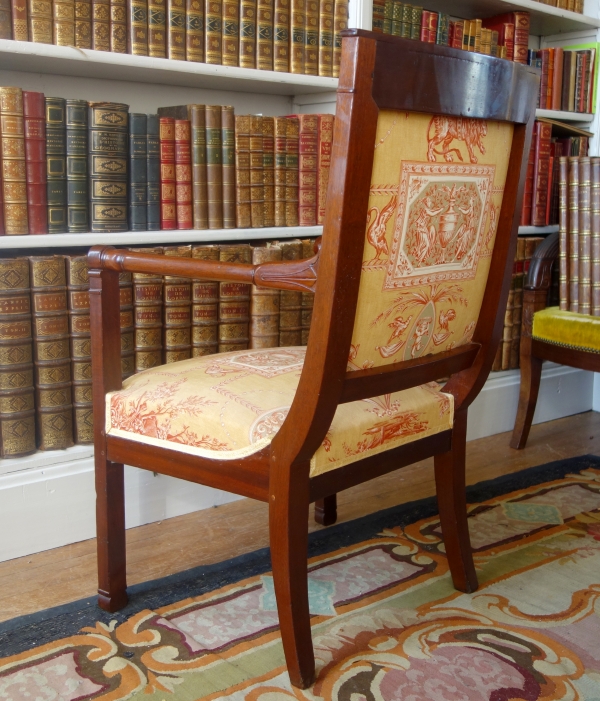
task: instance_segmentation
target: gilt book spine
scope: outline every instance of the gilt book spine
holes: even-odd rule
[[[595,316],[600,316],[600,158],[594,156],[591,160],[592,183],[591,194],[591,215],[592,231],[591,244],[592,266],[591,298],[592,308],[591,313]]]
[[[219,352],[227,352],[237,350],[244,350],[248,348],[249,340],[250,298],[250,285],[236,282],[219,282],[219,341],[218,348]],[[246,244],[239,245],[224,245],[220,247],[219,258],[220,262],[235,263],[252,263],[252,248]]]
[[[287,118],[286,141],[286,185],[285,208],[286,226],[298,226],[298,197],[299,173],[298,169],[299,161],[299,122],[298,118],[292,117]]]
[[[331,77],[333,74],[333,49],[334,27],[334,0],[321,0],[320,5],[319,28],[319,76]]]
[[[110,0],[92,0],[92,48],[95,50],[110,51],[110,15],[111,13]]]
[[[305,23],[305,74],[310,75],[318,75],[319,32],[319,0],[306,0]],[[376,6],[374,2],[374,12]],[[374,27],[373,31],[376,31]]]
[[[273,54],[274,70],[277,72],[289,72],[289,40],[290,10],[290,0],[274,0],[274,37]]]
[[[37,92],[23,91],[24,128],[27,190],[27,209],[29,234],[48,234],[47,209],[46,145],[45,102],[44,94]]]
[[[87,260],[86,256],[73,256],[66,259],[68,307],[70,342],[72,383],[73,415],[73,437],[76,444],[93,444],[92,377],[89,284]]]
[[[274,189],[275,197],[275,226],[286,226],[286,162],[287,140],[287,119],[284,117],[274,117],[275,133],[275,166],[274,173],[275,185]]]
[[[127,0],[128,23],[127,40],[127,52],[134,55],[148,56],[148,0]]]
[[[167,364],[190,358],[192,345],[191,336],[192,283],[190,279],[171,276],[164,276],[164,315],[163,338],[163,362]],[[180,246],[168,246],[164,248],[165,256],[185,258],[190,258],[192,253],[192,245],[184,245]]]
[[[402,3],[397,0],[393,0],[392,9],[391,31],[390,32],[392,35],[400,37],[401,35],[403,8]]]
[[[5,235],[24,235],[29,233],[28,220],[26,169],[26,159],[24,129],[23,100],[22,89],[15,87],[0,87],[0,124],[3,198]]]
[[[591,180],[591,163],[589,157],[579,157],[579,164],[579,292],[579,312],[583,314],[591,314],[592,259],[592,223],[591,200],[592,189]]]
[[[34,453],[36,448],[31,305],[29,282],[29,263],[27,258],[2,258],[0,262],[0,458],[15,458]]]
[[[264,227],[271,227],[275,226],[275,174],[274,170],[275,160],[275,138],[274,131],[275,129],[273,117],[262,117],[263,144],[263,172],[264,194]]]
[[[228,229],[232,229],[236,227],[236,188],[235,165],[235,121],[234,110],[232,106],[222,106],[221,111],[222,141],[222,188],[223,210],[223,228]]]
[[[146,165],[147,187],[147,230],[160,230],[160,150],[159,119],[157,114],[149,114],[147,117],[147,137],[146,141],[147,157]]]
[[[148,0],[148,55],[151,57],[166,58],[166,35],[167,27],[166,0]]]
[[[250,117],[250,187],[251,209],[251,219],[253,228],[260,228],[264,226],[264,189],[263,166],[263,146],[262,123],[262,117],[254,115]]]
[[[575,312],[579,312],[579,166],[577,157],[569,157],[568,162],[568,217],[569,235],[568,239],[569,287],[569,311]]]
[[[135,362],[135,373],[160,365],[162,361],[163,295],[163,276],[151,273],[133,273],[134,334]],[[163,252],[162,247],[131,249],[132,251],[159,254]]]
[[[290,0],[290,72],[297,74],[304,74],[305,70],[305,23],[306,19],[305,10],[306,0]]]
[[[53,8],[53,44],[60,46],[75,46],[75,0],[53,0],[52,4]]]
[[[532,219],[533,197],[533,185],[536,156],[536,141],[538,122],[534,122],[532,138],[528,159],[525,182],[520,225],[525,226],[530,226]]]
[[[122,379],[125,379],[135,373],[135,324],[134,317],[132,273],[128,272],[120,272],[119,278],[120,316],[121,344],[121,369]]]
[[[175,158],[176,207],[177,229],[191,229],[193,225],[192,167],[191,156],[191,133],[190,120],[175,120],[174,130],[175,136],[174,152]]]
[[[192,167],[193,191],[193,229],[208,229],[208,204],[207,181],[206,140],[206,114],[204,105],[192,105],[191,110]]]
[[[372,19],[372,31],[379,33],[386,33],[390,35],[391,31],[389,26],[385,25],[386,15],[386,7],[391,4],[389,0],[374,0],[373,4]]]
[[[517,245],[516,258],[515,262],[516,266],[513,275],[513,285],[514,293],[512,311],[512,318],[511,341],[509,364],[508,369],[515,369],[519,367],[519,358],[523,296],[523,289],[525,273],[525,269],[526,247],[527,239],[519,237],[517,241]]]
[[[270,348],[279,346],[279,321],[280,311],[279,307],[280,297],[280,291],[272,288],[264,288],[252,285],[250,300],[250,348]],[[257,265],[264,263],[282,261],[282,252],[280,246],[274,245],[272,246],[257,246],[252,249],[252,264]]]
[[[318,117],[318,149],[317,172],[317,224],[322,224],[324,219],[331,158],[332,145],[333,139],[334,115],[326,114],[320,114]]]
[[[318,114],[303,114],[298,116],[299,124],[299,179],[298,202],[298,225],[303,226],[314,226],[317,222],[317,172],[318,150]]]
[[[2,175],[2,166],[1,143],[1,118],[0,121],[0,236],[5,235],[4,218],[3,188]]]
[[[30,274],[32,298],[34,350],[38,449],[43,450],[65,449],[73,445],[73,412],[71,388],[71,363],[65,261],[65,256],[49,256],[45,257],[30,257]]]
[[[538,122],[536,136],[536,158],[534,166],[533,188],[532,221],[532,226],[544,226],[546,222],[546,212],[550,157],[552,125],[544,122]]]
[[[186,60],[186,0],[167,0],[167,32],[166,36],[167,58],[175,60]]]
[[[127,11],[126,0],[110,0],[110,51],[114,53],[127,53]]]
[[[147,197],[148,189],[147,166],[148,162],[147,143],[148,118],[146,114],[132,113],[129,117],[129,189],[128,202],[129,214],[128,218],[130,231],[147,231],[147,223],[148,201]]]
[[[205,62],[208,64],[220,65],[222,60],[222,0],[205,0]]]
[[[4,0],[3,7],[3,16],[8,18],[8,33],[6,30],[6,24],[4,24],[5,30],[3,38],[21,41],[26,41],[30,40],[29,34],[27,0]]]
[[[161,230],[177,229],[176,196],[175,159],[175,119],[167,117],[160,117],[160,196]]]
[[[90,229],[88,201],[89,197],[88,176],[88,103],[83,100],[66,100],[66,159],[67,181],[67,225],[69,233],[87,233]]]
[[[186,57],[188,61],[197,62],[204,62],[205,53],[204,50],[204,35],[205,31],[204,14],[204,4],[203,0],[186,0]]]
[[[302,342],[302,292],[298,291],[282,290],[280,294],[280,319],[279,346],[299,346]],[[282,261],[299,260],[302,258],[302,241],[296,240],[283,241],[279,244],[282,249]]]
[[[301,323],[302,327],[301,336],[301,345],[307,345],[312,318],[312,314],[314,305],[314,292],[302,292],[302,296]],[[301,258],[304,260],[314,257],[314,239],[306,239],[302,241],[302,251]]]
[[[196,357],[218,353],[218,328],[219,282],[211,280],[192,280],[192,356]],[[200,245],[192,247],[192,259],[219,261],[219,245]]]
[[[68,232],[67,217],[67,189],[66,166],[66,100],[62,98],[51,98],[45,97],[46,111],[46,135],[48,231],[51,234]]]
[[[568,197],[568,159],[562,156],[559,160],[559,268],[559,299],[560,309],[564,311],[569,311],[569,283],[568,279],[569,265],[569,255],[568,251],[569,243],[569,220]]]
[[[83,49],[92,49],[92,0],[76,0],[75,5],[75,47]]]
[[[207,171],[208,215],[208,229],[223,229],[223,192],[222,169],[222,137],[221,110],[220,106],[212,106],[206,105],[206,149]]]
[[[341,60],[342,42],[342,37],[341,32],[348,27],[348,0],[335,0],[334,11],[334,33],[333,44],[332,73],[333,77],[339,77]],[[412,25],[411,22],[409,25],[409,32]],[[411,9],[411,19],[412,17],[412,6]]]
[[[236,66],[240,65],[240,57],[239,53],[240,47],[240,4],[239,0],[222,0],[222,65],[232,66]],[[254,35],[256,35],[256,6],[254,3]]]
[[[257,0],[257,13],[256,38],[257,42],[256,51],[256,68],[262,70],[273,70],[273,24],[274,0]],[[307,4],[310,2],[316,2],[316,0],[307,0]]]
[[[122,232],[128,230],[128,203],[127,199],[128,167],[128,105],[118,103],[90,102],[88,113],[89,137],[89,176],[91,232]]]
[[[27,0],[27,14],[29,41],[37,43],[42,43],[53,44],[53,25],[52,4],[52,0]],[[15,3],[13,3],[13,8],[15,7]]]
[[[250,158],[250,127],[251,117],[248,115],[235,115],[235,141],[236,181],[236,220],[238,228],[248,228],[252,227],[251,212]]]
[[[240,67],[249,68],[256,68],[256,20],[257,0],[240,0],[240,7],[239,50],[239,63]]]

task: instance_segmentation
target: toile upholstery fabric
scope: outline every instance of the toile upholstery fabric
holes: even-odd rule
[[[532,335],[534,339],[569,348],[585,351],[600,353],[600,317],[561,310],[557,307],[549,307],[534,313]]]
[[[489,271],[504,188],[513,133],[513,125],[482,120],[382,110],[378,122],[359,297],[352,342],[350,371],[380,366],[448,350],[471,341],[479,314]]]
[[[107,394],[106,433],[110,435],[213,459],[234,459],[250,455],[268,445],[283,423],[295,395],[305,356],[305,347],[290,347],[231,352],[195,358],[146,370],[125,380],[122,390]],[[453,396],[443,393],[435,382],[407,390],[340,405],[324,440],[311,461],[311,477],[415,440],[453,428]]]

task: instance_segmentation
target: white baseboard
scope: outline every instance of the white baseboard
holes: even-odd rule
[[[92,449],[88,446],[77,446],[69,450],[40,453],[17,460],[0,460],[0,562],[91,538],[95,535],[94,504],[95,500]],[[150,472],[126,467],[126,523],[129,528],[222,504],[238,498],[234,495]],[[534,422],[543,422],[592,409],[594,374],[548,363],[543,370],[541,389]],[[507,371],[491,375],[469,412],[468,441],[512,429],[519,394],[519,371]]]

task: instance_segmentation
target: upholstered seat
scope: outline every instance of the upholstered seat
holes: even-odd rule
[[[123,383],[123,389],[107,396],[106,434],[208,458],[233,459],[249,456],[268,445],[283,423],[294,397],[304,362],[305,348],[294,347],[235,352],[201,357],[151,369],[131,377]],[[314,476],[390,449],[453,428],[453,396],[442,392],[435,382],[406,390],[339,405],[328,433],[312,459],[310,475]]]
[[[594,316],[561,310],[557,307],[550,307],[535,312],[533,319],[532,338],[564,347],[591,352],[600,353],[600,318]]]

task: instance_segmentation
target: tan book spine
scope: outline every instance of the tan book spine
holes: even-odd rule
[[[280,321],[279,346],[284,347],[301,345],[302,341],[302,292],[282,290],[280,297]],[[286,261],[293,260],[300,260],[302,257],[302,241],[295,239],[293,240],[283,241],[279,244],[282,251],[282,260]]]
[[[92,49],[92,4],[91,0],[76,0],[75,5],[75,47],[83,49]]]
[[[29,263],[27,258],[2,258],[0,262],[0,458],[15,458],[34,453],[36,448],[31,305],[29,282]]]
[[[9,0],[5,13],[7,27],[5,23],[5,34],[9,34],[4,38],[20,41],[30,41],[28,17],[28,4],[27,0]]]
[[[42,43],[53,44],[53,25],[52,0],[27,0],[28,32],[29,36],[29,40],[35,43]]]
[[[236,227],[236,186],[235,163],[235,121],[234,108],[231,106],[222,106],[221,111],[222,143],[222,186],[223,208],[223,228],[228,229],[232,229]]]
[[[236,220],[238,228],[248,228],[252,227],[251,212],[250,160],[250,127],[251,117],[248,115],[235,115],[235,146],[236,176]]]
[[[289,40],[290,36],[289,32],[290,16],[290,0],[274,0],[274,39],[273,52],[274,70],[277,72],[288,72],[290,63]]]
[[[61,46],[75,46],[75,0],[53,0],[53,44]]]
[[[223,192],[222,169],[222,139],[221,116],[221,107],[206,105],[206,138],[207,172],[208,214],[208,229],[223,229]]]
[[[250,121],[250,180],[251,216],[252,228],[264,227],[264,189],[263,166],[263,147],[262,124],[262,117],[258,116],[251,116]]]
[[[110,4],[110,0],[92,0],[92,48],[95,50],[106,51],[110,51],[110,17],[111,11]]]
[[[334,26],[334,0],[321,0],[320,4],[319,25],[319,76],[330,77],[333,75],[333,48]]]
[[[297,116],[299,121],[299,166],[298,175],[299,179],[298,196],[298,225],[303,226],[314,226],[317,222],[317,174],[318,152],[318,114],[302,114]]]
[[[121,343],[121,367],[123,380],[135,373],[135,328],[133,298],[133,288],[132,273],[122,271],[119,275],[120,315]]]
[[[298,220],[299,160],[299,120],[295,117],[287,117],[286,142],[286,193],[285,206],[286,226],[299,226]]]
[[[217,353],[219,344],[218,337],[219,317],[218,313],[219,301],[219,282],[210,280],[193,280],[192,285],[192,356],[197,357]],[[192,247],[192,259],[219,261],[219,245],[202,245]]]
[[[286,162],[287,140],[287,119],[284,117],[274,117],[275,133],[275,167],[274,171],[275,183],[274,191],[275,193],[275,226],[286,226]]]
[[[240,25],[240,0],[222,0],[222,65],[233,66],[239,66]],[[256,28],[256,17],[254,17],[254,23]]]
[[[592,256],[592,228],[591,197],[591,163],[589,157],[579,157],[579,164],[579,312],[585,314],[591,314]]]
[[[148,0],[127,0],[128,23],[127,42],[127,52],[134,55],[148,56]]]
[[[191,126],[189,119],[175,119],[175,168],[177,229],[190,229],[193,225],[193,194],[191,148]]]
[[[319,37],[319,0],[306,0],[305,23],[305,73],[308,75],[318,75]]]
[[[520,344],[524,280],[525,274],[525,264],[527,253],[527,238],[519,237],[517,243],[517,247],[514,272],[513,273],[513,284],[514,292],[512,312],[511,349],[510,356],[509,369],[515,369],[519,367]]]
[[[320,114],[318,117],[318,148],[317,171],[317,225],[323,224],[325,213],[326,200],[331,160],[331,156],[333,137],[333,132],[335,117],[329,114]]]
[[[579,166],[577,157],[570,157],[568,160],[568,171],[569,219],[569,243],[568,247],[569,255],[569,311],[575,312],[579,312]]]
[[[222,60],[222,0],[205,0],[205,61],[207,64],[220,65]]]
[[[166,58],[166,16],[166,0],[148,0],[148,55],[152,57]]]
[[[291,0],[290,5],[290,72],[297,74],[304,74],[305,70],[305,20],[306,22],[305,10],[306,0]]]
[[[307,345],[312,318],[312,313],[314,305],[314,292],[302,292],[302,299],[301,322],[302,328],[301,345]],[[302,241],[302,259],[305,260],[314,257],[314,239],[306,239]]]
[[[4,222],[6,235],[22,235],[29,234],[27,204],[26,161],[24,130],[23,99],[21,88],[13,87],[0,87],[0,122],[1,154]]]
[[[197,62],[204,62],[205,55],[204,50],[204,35],[205,31],[204,14],[204,2],[201,0],[187,0],[186,5],[186,57],[188,61]]]
[[[512,345],[512,313],[514,305],[514,277],[511,281],[511,286],[509,292],[505,314],[502,344],[502,362],[501,367],[502,371],[510,369],[510,365]]]
[[[126,0],[110,0],[110,51],[114,53],[127,53],[127,9]]]
[[[135,371],[137,372],[160,365],[162,361],[163,293],[163,277],[155,274],[133,273],[133,282],[134,323],[135,331]],[[152,248],[146,248],[130,249],[133,251],[160,254],[164,251],[160,246]]]
[[[172,276],[164,276],[163,296],[164,300],[163,351],[163,362],[166,364],[190,358],[192,345],[191,334],[192,290],[191,279]],[[190,258],[192,254],[191,244],[181,246],[164,246],[164,256],[184,258]]]
[[[225,352],[247,349],[249,344],[250,292],[250,285],[234,282],[219,282],[219,331],[218,348],[219,352]],[[252,248],[246,244],[238,245],[224,245],[220,247],[219,261],[229,263],[251,263],[252,257]]]
[[[596,157],[591,159],[592,184],[591,195],[591,217],[592,229],[591,244],[592,266],[592,309],[591,313],[595,316],[600,316],[600,158]]]
[[[249,68],[256,68],[256,24],[257,0],[240,0],[240,20],[239,43],[239,63],[240,67]]]
[[[335,0],[334,11],[334,31],[333,48],[332,71],[333,77],[339,77],[340,66],[341,62],[342,40],[341,32],[348,27],[348,0]]]
[[[560,309],[566,312],[569,308],[569,229],[568,188],[568,157],[561,157],[559,160],[559,264],[559,291]]]
[[[263,139],[263,172],[264,194],[264,227],[271,227],[275,226],[275,173],[274,169],[275,159],[275,134],[274,117],[262,117]]]
[[[256,68],[262,70],[273,70],[273,58],[274,0],[257,0],[257,25]]]
[[[272,288],[263,288],[253,285],[251,289],[250,306],[250,348],[270,348],[279,346],[280,291]],[[268,262],[282,261],[282,250],[278,245],[271,246],[257,246],[252,249],[252,263],[256,265]]]
[[[166,37],[167,41],[167,58],[174,60],[186,60],[186,0],[167,0],[167,22],[168,24]]]
[[[192,161],[193,205],[193,223],[194,229],[208,229],[208,204],[207,181],[206,126],[205,105],[191,105]]]

